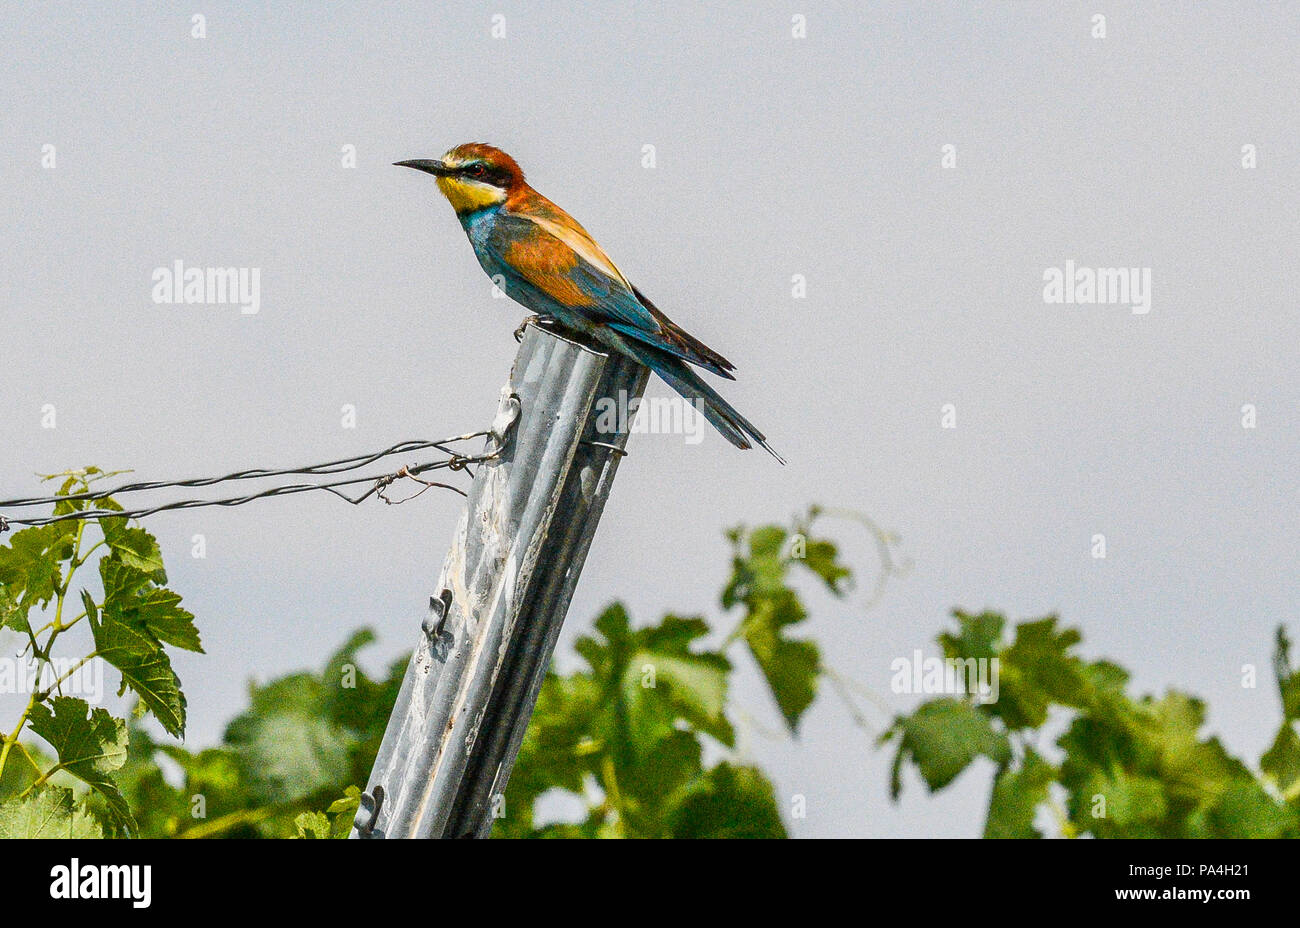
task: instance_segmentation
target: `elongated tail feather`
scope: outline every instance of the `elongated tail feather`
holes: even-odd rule
[[[773,449],[762,432],[736,410],[684,362],[673,356],[646,346],[638,342],[606,330],[607,335],[617,340],[619,349],[654,371],[673,389],[703,412],[706,419],[731,443],[742,450],[752,448],[751,440],[761,446],[781,464],[787,463],[783,457]]]

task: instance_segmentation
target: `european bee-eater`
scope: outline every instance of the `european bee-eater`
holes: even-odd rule
[[[739,449],[751,448],[751,438],[784,464],[759,430],[731,406],[691,368],[692,364],[732,381],[734,365],[675,324],[630,283],[579,223],[527,184],[518,163],[503,151],[482,143],[468,143],[453,148],[437,160],[409,160],[395,163],[434,175],[439,189],[451,204],[484,270],[510,297],[538,315],[585,336],[604,348],[626,355],[652,370],[700,411],[717,430]]]

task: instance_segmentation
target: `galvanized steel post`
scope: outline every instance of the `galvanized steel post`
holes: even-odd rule
[[[616,432],[597,429],[598,400],[607,396],[623,408],[643,392],[649,372],[627,358],[611,356],[534,325],[528,325],[493,428],[504,437],[499,458],[479,467],[431,603],[429,615],[412,657],[353,828],[352,838],[488,837],[560,630],[627,439],[625,421]]]

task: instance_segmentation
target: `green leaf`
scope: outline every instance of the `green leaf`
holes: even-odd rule
[[[784,628],[806,620],[806,613],[796,594],[787,587],[766,595],[750,599],[748,614],[742,623],[740,632],[765,678],[789,729],[794,732],[802,715],[815,699],[820,665],[820,653],[815,643],[785,638]]]
[[[1005,767],[999,772],[995,780],[984,832],[984,838],[1037,838],[1043,836],[1033,825],[1039,806],[1047,801],[1049,788],[1056,775],[1056,769],[1030,748],[1017,768]]]
[[[666,615],[658,626],[632,631],[624,606],[615,602],[600,615],[595,624],[599,637],[585,636],[574,646],[587,661],[606,702],[589,733],[606,744],[625,761],[650,750],[658,740],[672,734],[679,722],[683,721],[730,746],[735,736],[723,711],[730,663],[720,653],[694,650],[693,644],[710,630],[702,619]]]
[[[584,776],[593,772],[593,733],[609,731],[608,713],[609,706],[598,683],[590,675],[580,674],[561,677],[551,673],[544,681],[507,790],[507,815],[516,815],[515,811],[530,807],[533,800],[552,787],[576,793],[582,792]]]
[[[1274,666],[1282,703],[1283,717],[1286,721],[1300,720],[1300,672],[1290,664],[1290,641],[1283,626],[1279,626],[1276,632],[1276,642],[1274,656]]]
[[[13,746],[0,775],[0,800],[17,797],[41,777],[43,770],[53,766],[54,762],[31,744],[25,744],[20,741]]]
[[[362,671],[356,652],[374,642],[375,636],[371,629],[360,629],[328,661],[321,676],[323,691],[322,712],[335,723],[355,731],[360,741],[369,750],[377,750],[385,730],[389,712],[395,700],[407,667],[407,661],[399,662],[386,679],[372,680]],[[368,772],[368,767],[362,771],[363,778]]]
[[[276,679],[263,686],[250,685],[250,714],[300,714],[310,717],[321,717],[328,701],[326,687],[318,676],[308,672],[298,672]]]
[[[787,834],[776,805],[773,787],[761,772],[751,767],[735,766],[723,761],[710,770],[692,787],[686,791],[670,815],[671,836],[677,838],[785,838]]]
[[[119,613],[98,610],[88,593],[82,594],[95,643],[97,655],[120,671],[124,686],[136,692],[149,711],[153,713],[168,733],[178,737],[183,735],[186,718],[186,701],[168,657],[160,643],[146,627],[129,620]]]
[[[891,795],[895,798],[901,793],[901,763],[908,758],[915,764],[931,792],[943,788],[960,774],[979,756],[986,756],[999,765],[1005,765],[1010,760],[1010,747],[1006,735],[994,729],[990,716],[967,702],[948,697],[923,703],[912,715],[897,718],[886,737],[899,736],[891,787]]]
[[[29,632],[30,628],[27,619],[28,612],[21,607],[19,600],[20,592],[13,586],[0,582],[0,629],[8,627],[25,634]]]
[[[344,796],[336,800],[328,807],[327,812],[331,819],[331,837],[336,839],[345,838],[350,834],[356,815],[361,803],[361,789],[354,785],[350,785],[346,788]]]
[[[331,839],[331,824],[329,819],[324,813],[315,811],[301,813],[295,818],[294,823],[297,833],[295,837],[302,839]]]
[[[708,625],[701,619],[667,615],[658,626],[642,630],[630,636],[622,653],[630,652],[623,673],[622,697],[628,709],[627,715],[634,742],[649,747],[673,732],[678,720],[683,720],[729,746],[734,742],[734,733],[724,713],[730,663],[718,652],[694,652],[691,643],[709,633]]]
[[[633,655],[627,667],[627,683],[631,691],[629,702],[654,690],[662,691],[666,684],[668,697],[679,716],[706,730],[725,721],[724,711],[729,663],[718,654],[700,654],[678,655],[641,650]]]
[[[821,660],[819,648],[812,642],[753,636],[748,638],[753,653],[776,700],[782,716],[791,732],[796,733],[801,716],[815,700]]]
[[[621,812],[626,815],[638,835],[666,836],[662,820],[665,804],[671,805],[682,789],[688,787],[702,772],[702,746],[699,738],[690,731],[678,730],[656,742],[653,748],[637,763],[618,768],[618,786],[623,804]]]
[[[768,582],[775,586],[783,584],[784,570],[780,563],[784,560],[786,540],[789,534],[784,527],[777,525],[768,525],[753,530],[749,536],[749,554],[751,562],[759,574],[759,583]]]
[[[160,583],[167,582],[161,551],[157,541],[149,532],[141,528],[130,528],[124,518],[106,517],[99,520],[107,544],[112,552],[114,559]],[[103,504],[112,500],[99,500],[99,508],[117,508],[115,503],[109,506]]]
[[[665,837],[670,833],[665,811],[701,778],[702,734],[707,734],[729,747],[735,736],[725,712],[730,664],[721,653],[698,648],[710,629],[702,618],[667,615],[656,625],[634,630],[624,607],[615,602],[597,617],[594,635],[584,636],[574,645],[591,671],[560,677],[551,672],[544,682],[508,788],[505,817],[494,824],[496,834],[504,836],[607,836]],[[557,787],[588,801],[589,818],[579,825],[532,827],[533,802],[544,793]],[[606,794],[599,807],[586,799],[595,784]]]
[[[193,821],[191,814],[191,801],[197,790],[187,790],[185,781],[173,786],[165,777],[155,758],[161,749],[135,716],[128,719],[128,749],[126,762],[114,774],[114,779],[136,818],[135,836],[146,838],[171,838]],[[213,797],[205,795],[203,809],[209,812],[214,808]]]
[[[1296,811],[1275,800],[1253,779],[1242,778],[1235,781],[1222,795],[1210,814],[1215,837],[1234,838],[1294,838],[1300,835],[1300,825]]]
[[[105,592],[103,610],[107,619],[144,629],[153,637],[164,643],[187,650],[203,653],[198,631],[194,624],[194,616],[180,607],[181,597],[170,590],[155,586],[148,574],[113,557],[102,558],[99,565]]]
[[[126,762],[128,739],[126,721],[111,716],[103,707],[92,710],[84,700],[56,695],[50,701],[50,705],[39,703],[32,707],[29,717],[30,730],[47,741],[58,754],[58,766],[87,783],[101,795],[115,821],[129,830],[134,830],[135,824],[129,808],[111,774]]]
[[[179,745],[162,745],[159,750],[178,764],[184,772],[187,793],[214,796],[236,793],[242,789],[240,765],[236,752],[224,747],[213,747],[192,754]]]
[[[1300,779],[1300,723],[1293,721],[1283,723],[1272,745],[1261,758],[1260,767],[1281,793],[1288,794]]]
[[[807,613],[797,593],[787,582],[791,564],[803,562],[786,554],[787,530],[770,524],[754,530],[747,535],[737,529],[729,533],[735,547],[732,576],[721,597],[724,609],[743,604],[745,613],[738,630],[763,674],[789,730],[795,733],[801,716],[815,699],[821,663],[819,648],[812,642],[789,639],[786,634],[788,627],[805,621]],[[814,539],[806,547],[814,553],[814,573],[834,562],[835,552]],[[831,570],[829,584],[837,594],[838,572]]]
[[[1276,643],[1273,661],[1282,707],[1282,723],[1271,747],[1261,758],[1260,765],[1262,771],[1282,793],[1289,795],[1300,780],[1300,674],[1292,666],[1290,656],[1290,641],[1283,626],[1276,631]]]
[[[1081,660],[1068,652],[1080,641],[1080,634],[1072,628],[1057,632],[1055,615],[1041,620],[1017,624],[1014,642],[999,654],[1000,698],[989,710],[1006,722],[1008,729],[1036,728],[1045,723],[1049,706],[1056,703],[1082,708],[1089,692]]]
[[[783,552],[787,534],[785,528],[769,524],[747,533],[738,528],[727,533],[734,545],[733,574],[721,596],[722,608],[729,609],[739,604],[747,604],[752,597],[764,595],[783,588],[788,564]]]
[[[1242,763],[1229,755],[1217,738],[1202,739],[1199,732],[1206,716],[1203,702],[1173,690],[1161,699],[1144,698],[1121,707],[1115,693],[1099,704],[1105,709],[1078,715],[1057,742],[1067,755],[1061,766],[1060,781],[1068,789],[1071,820],[1079,831],[1106,837],[1207,837],[1223,833],[1215,810],[1225,796],[1255,777]]]
[[[293,837],[304,839],[341,839],[349,836],[357,810],[360,806],[361,794],[360,789],[354,785],[350,785],[342,798],[336,800],[331,804],[326,812],[312,811],[299,814],[294,820],[294,826],[296,833]]]
[[[24,633],[30,630],[26,619],[33,606],[43,607],[54,598],[62,577],[60,562],[71,559],[73,547],[71,521],[23,529],[12,535],[7,546],[0,546],[0,616],[4,625]]]
[[[101,825],[77,802],[71,789],[46,786],[31,793],[22,799],[0,803],[0,839],[103,838]]]
[[[853,572],[838,559],[838,550],[835,544],[827,540],[809,538],[804,547],[804,558],[795,558],[795,563],[801,564],[821,579],[831,593],[838,596],[844,595]]]
[[[973,614],[958,609],[952,612],[959,624],[959,634],[942,633],[938,638],[946,657],[958,659],[992,659],[1000,654],[1005,618],[1000,614],[988,612]]]
[[[1160,837],[1159,823],[1170,813],[1163,782],[1154,777],[1134,775],[1120,769],[1109,774],[1099,770],[1094,771],[1078,798],[1086,802],[1088,814],[1076,816],[1081,830],[1089,828],[1099,837]],[[1104,805],[1097,801],[1104,797]]]
[[[1209,805],[1227,788],[1232,780],[1251,775],[1244,765],[1229,755],[1217,738],[1201,740],[1198,732],[1205,719],[1205,704],[1200,700],[1176,691],[1170,691],[1161,701],[1145,700],[1141,704],[1143,715],[1139,731],[1139,762],[1145,767],[1149,765],[1165,781],[1172,801]]]
[[[269,804],[279,804],[307,798],[345,781],[351,772],[347,735],[326,719],[282,712],[267,715],[247,714],[233,721],[227,731],[226,740],[238,753],[242,773],[257,801]]]

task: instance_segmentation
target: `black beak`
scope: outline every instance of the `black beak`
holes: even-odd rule
[[[394,166],[404,166],[418,170],[438,176],[448,176],[454,172],[442,162],[435,160],[425,160],[420,159],[395,162]]]

